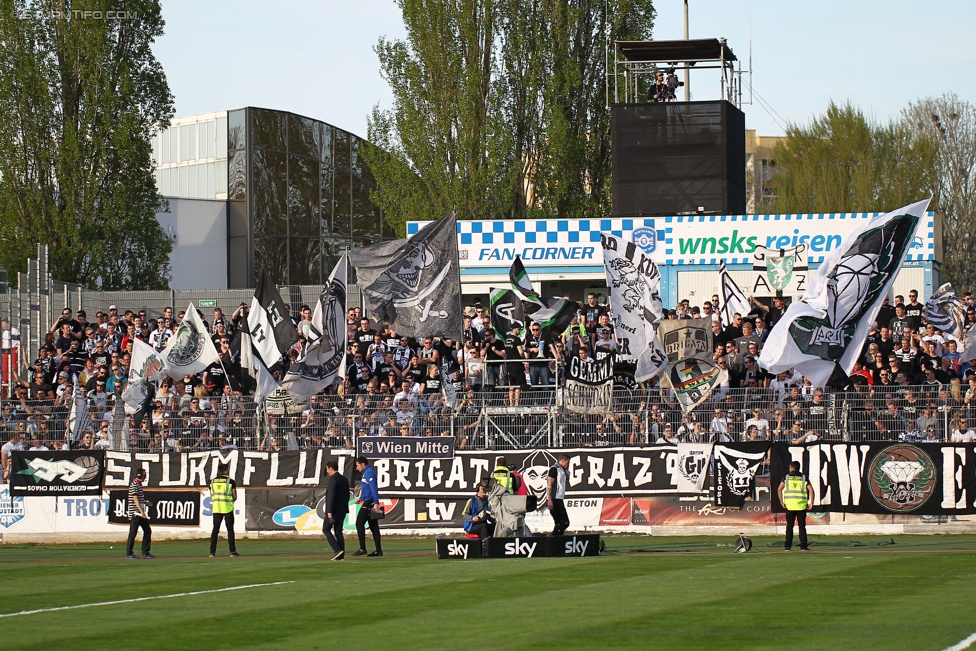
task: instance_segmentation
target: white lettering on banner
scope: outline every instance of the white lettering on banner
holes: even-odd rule
[[[280,468],[280,455],[274,454],[271,458],[270,475],[267,481],[267,486],[289,486],[294,484],[294,477],[287,477],[279,478],[278,475]]]
[[[462,459],[456,456],[452,463],[451,471],[444,488],[452,488],[456,482],[459,489],[467,489],[468,485],[464,480]]]
[[[188,471],[188,481],[187,486],[191,486],[195,485],[202,486],[209,486],[207,474],[207,462],[210,456],[210,452],[193,452],[189,454],[188,461],[189,466]]]
[[[403,460],[393,460],[394,468],[394,486],[402,488],[405,490],[410,490],[412,484],[409,480],[410,462]]]
[[[440,460],[430,460],[428,472],[429,488],[435,488],[440,486],[444,474],[440,469]]]
[[[600,476],[602,472],[604,463],[603,457],[593,457],[591,456],[587,458],[589,465],[589,474],[588,483],[591,485],[595,484],[600,487],[604,487],[606,483],[602,477]]]
[[[968,500],[963,484],[963,468],[966,462],[966,448],[960,447],[942,447],[943,459],[943,497],[941,505],[943,509],[966,509]],[[955,497],[958,489],[962,489],[961,499],[957,501]],[[960,462],[956,464],[957,457]]]
[[[119,465],[119,461],[128,462],[128,454],[125,453],[106,451],[106,463],[105,486],[128,486],[130,480],[129,469],[129,465]]]
[[[840,494],[840,504],[844,506],[850,505],[859,506],[862,487],[861,483],[868,454],[871,446],[865,445],[860,446],[839,444],[833,446],[835,459],[837,466],[838,482]],[[858,460],[858,447],[860,447],[860,460]]]
[[[374,462],[373,466],[377,476],[377,482],[378,488],[386,488],[390,486],[389,459],[381,459]]]
[[[630,484],[626,477],[626,470],[623,454],[615,454],[613,458],[613,464],[610,477],[607,483],[608,488],[615,486],[613,485],[618,483],[620,488],[628,488]]]
[[[295,481],[295,485],[306,485],[317,486],[321,475],[323,456],[323,450],[320,449],[315,451],[316,459],[314,473],[310,475],[305,474],[307,463],[307,458],[308,452],[303,450],[300,454],[299,459],[298,477]]]
[[[424,481],[424,467],[426,464],[426,460],[420,460],[415,464],[418,470],[417,474],[416,487],[421,488],[427,487]]]
[[[832,504],[828,476],[831,454],[830,445],[815,445],[808,447],[810,469],[808,479],[814,491],[814,497],[813,504],[827,506]],[[821,452],[824,453],[825,458],[821,462]]]
[[[212,452],[213,456],[211,475],[213,477],[217,476],[218,468],[220,464],[226,464],[229,468],[229,477],[236,477],[237,465],[239,456],[239,452],[237,449],[225,451],[219,449]]]
[[[182,452],[177,458],[170,454],[163,454],[161,459],[162,475],[159,484],[161,486],[183,486],[187,485],[188,476],[186,459],[187,455]],[[170,465],[173,458],[179,459],[180,470],[178,479],[171,479],[171,472]]]
[[[257,452],[245,451],[244,454],[245,461],[243,478],[242,483],[245,486],[250,485],[251,476],[256,470],[252,460],[262,460],[266,461],[269,457],[269,452]]]
[[[488,473],[489,467],[489,461],[486,459],[475,459],[473,463],[473,468],[475,471],[475,476],[473,485],[480,483],[483,475]]]
[[[581,458],[578,456],[573,456],[570,460],[568,470],[569,480],[569,484],[571,487],[579,485],[583,480],[585,473],[581,466]]]
[[[639,457],[635,456],[632,460],[632,464],[639,467],[637,474],[634,480],[634,486],[641,486],[653,482],[653,475],[650,469],[652,461],[649,457]]]
[[[566,541],[564,551],[565,554],[570,554],[574,555],[585,556],[585,554],[589,541],[585,540],[577,540],[576,536],[573,536],[571,540]]]
[[[506,556],[515,556],[524,555],[528,558],[532,558],[536,549],[538,543],[521,542],[517,536],[514,541],[506,543],[504,547],[504,552]]]
[[[678,465],[678,455],[674,452],[661,452],[659,457],[665,461],[665,466],[670,479],[670,483],[673,487],[678,485],[678,479],[680,472]]]
[[[468,559],[469,544],[465,543],[460,543],[457,541],[453,541],[447,545],[448,556],[460,556],[465,559]]]
[[[177,501],[168,500],[155,503],[156,519],[171,519],[190,520],[195,517],[195,504],[191,501]]]
[[[425,306],[416,305],[416,308],[421,312],[420,321],[425,322],[430,317],[434,317],[442,319],[446,319],[449,317],[449,313],[445,310],[430,310],[433,300],[428,299]]]

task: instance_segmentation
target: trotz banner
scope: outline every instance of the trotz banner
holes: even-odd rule
[[[663,370],[667,362],[667,357],[655,330],[655,324],[663,315],[663,304],[659,293],[660,283],[660,273],[656,264],[632,243],[622,240],[611,234],[602,233],[601,237],[612,312],[618,347],[618,357],[624,361],[636,361],[634,379],[638,382],[644,382],[657,375]]]
[[[860,355],[861,347],[902,265],[918,224],[929,202],[925,200],[869,220],[848,237],[839,248],[829,254],[811,277],[809,286],[801,301],[794,301],[771,331],[759,359],[760,366],[774,374],[793,368],[809,380],[813,386],[825,386],[836,370],[848,375]]]
[[[727,380],[727,372],[719,368],[712,359],[711,339],[711,318],[705,318],[662,321],[658,327],[658,334],[668,358],[668,362],[664,374],[661,379],[662,386],[671,388],[684,413],[688,412],[708,398],[716,387]]]
[[[356,270],[363,296],[372,314],[387,322],[398,334],[419,339],[429,336],[450,336],[458,341],[462,331],[461,297],[455,212],[429,224],[409,239],[391,241],[360,249],[354,249],[349,254],[350,262]]]

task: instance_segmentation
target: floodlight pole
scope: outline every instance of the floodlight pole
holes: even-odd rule
[[[690,64],[686,62],[684,69],[684,102],[690,102]],[[684,39],[689,41],[689,9],[688,0],[684,0]]]

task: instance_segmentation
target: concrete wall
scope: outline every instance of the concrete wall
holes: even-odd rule
[[[170,257],[172,271],[171,290],[224,289],[228,288],[227,271],[227,213],[226,202],[221,200],[190,199],[167,197],[170,213],[157,213],[157,219],[173,243],[173,251]]]

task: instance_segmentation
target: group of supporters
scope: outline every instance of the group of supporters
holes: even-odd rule
[[[246,326],[248,307],[242,303],[229,317],[218,307],[205,322],[221,358],[198,375],[165,379],[156,395],[152,418],[137,426],[118,403],[127,381],[135,338],[162,351],[185,315],[167,307],[154,319],[144,311],[98,311],[90,322],[86,311],[63,310],[34,359],[21,373],[11,398],[3,399],[0,425],[5,450],[80,448],[146,451],[194,451],[236,446],[271,450],[351,445],[356,436],[432,436],[455,432],[462,447],[476,440],[486,400],[512,408],[518,434],[532,430],[531,413],[519,417],[515,408],[556,401],[571,357],[594,361],[621,352],[608,309],[592,293],[586,296],[564,332],[551,332],[534,322],[499,331],[479,299],[465,306],[461,339],[429,337],[417,341],[354,309],[348,310],[346,375],[331,388],[280,415],[258,418],[250,397],[255,383],[240,365],[240,333]],[[892,306],[886,300],[864,345],[863,356],[852,373],[853,387],[841,400],[795,373],[767,374],[756,364],[764,343],[787,307],[783,299],[750,300],[753,310],[722,322],[717,295],[697,306],[686,300],[665,311],[665,319],[711,318],[714,361],[727,371],[727,380],[694,412],[684,416],[670,392],[653,380],[635,391],[617,392],[615,408],[606,416],[564,415],[558,427],[563,444],[600,445],[675,441],[785,439],[801,441],[849,430],[864,438],[906,437],[921,440],[973,439],[967,418],[976,393],[976,378],[960,342],[926,322],[916,290],[905,300],[897,295]],[[287,364],[301,357],[312,329],[312,310],[304,304],[293,321],[300,338],[281,363],[270,368],[279,381]],[[76,437],[71,434],[76,392],[82,392],[92,426]],[[965,294],[967,330],[976,319],[972,295]],[[15,338],[4,332],[7,345]]]

